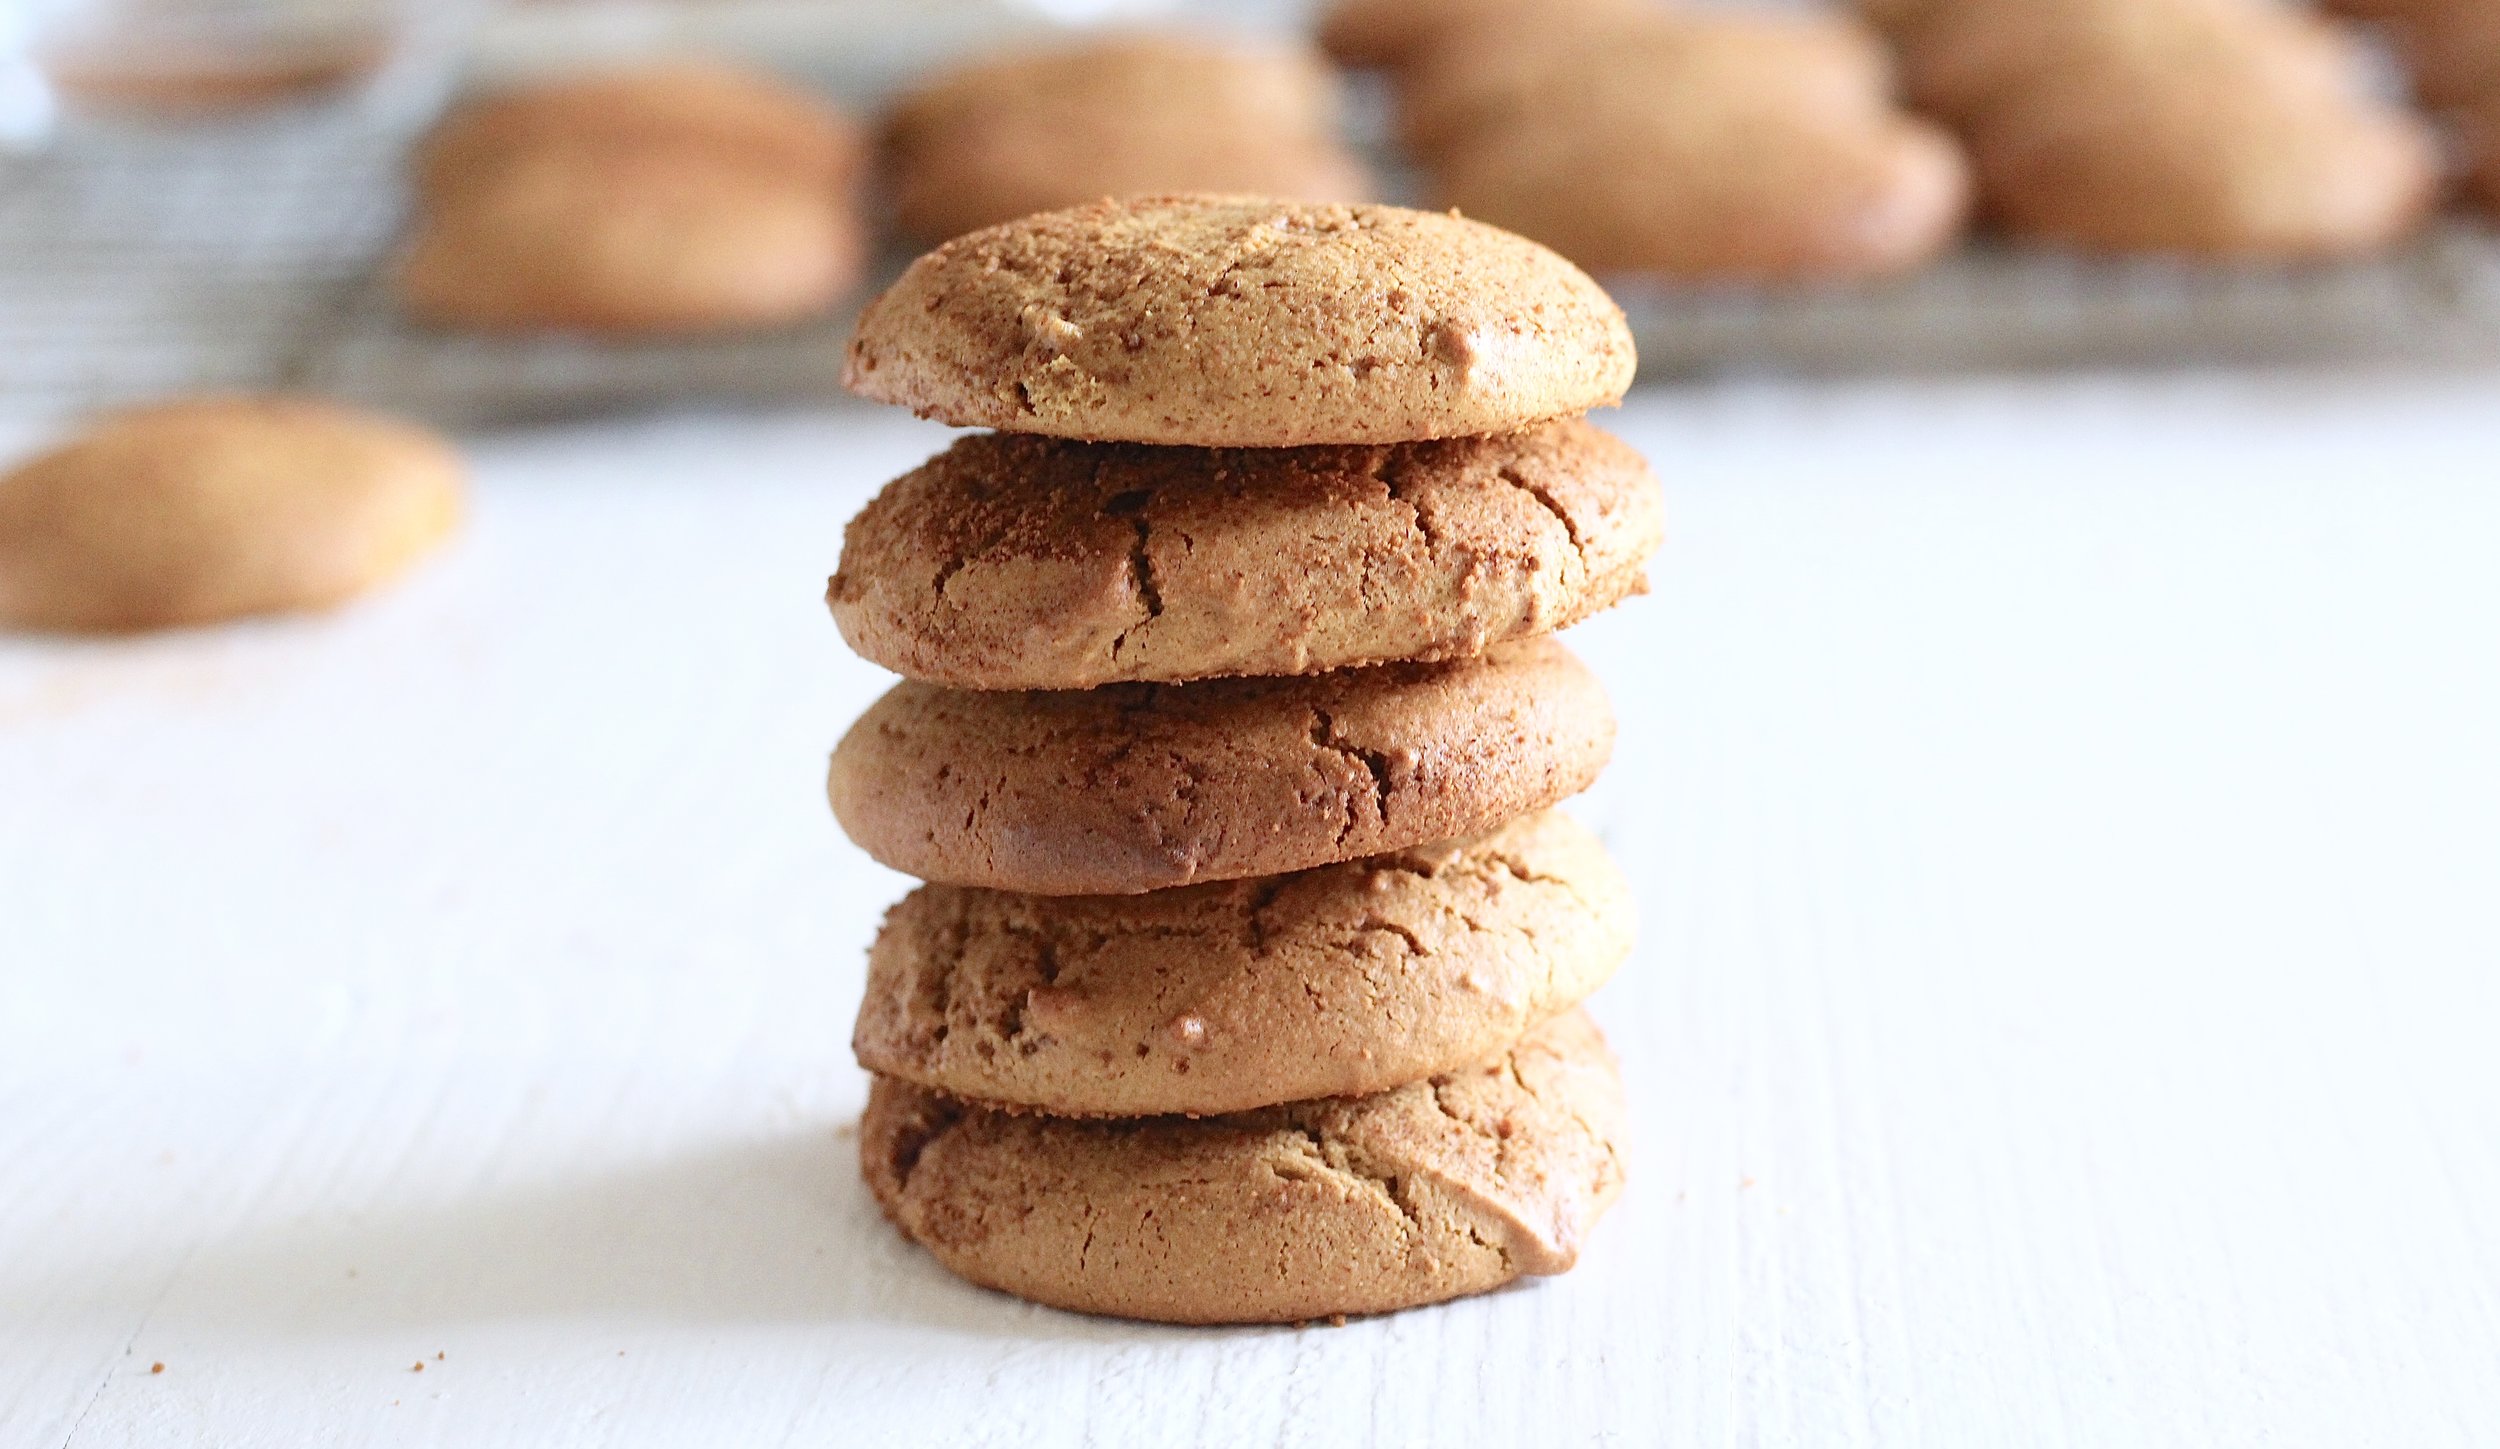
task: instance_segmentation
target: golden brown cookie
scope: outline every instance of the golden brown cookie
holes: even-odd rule
[[[772,169],[719,163],[710,148],[657,143],[629,148],[549,142],[518,154],[443,195],[421,225],[401,262],[396,284],[404,308],[421,322],[484,331],[570,330],[610,335],[675,334],[781,325],[823,314],[854,284],[864,262],[868,242],[852,208],[822,182]]]
[[[1334,135],[1337,100],[1333,78],[1317,58],[1299,50],[1250,47],[1177,34],[1122,34],[962,65],[925,81],[895,103],[883,130],[896,217],[906,232],[933,243],[1025,215],[1114,196],[1192,191],[1252,194],[1325,201],[1358,201],[1371,192],[1365,169]]]
[[[1294,871],[1479,832],[1577,793],[1596,777],[1612,748],[1613,717],[1596,679],[1560,644],[1544,637],[1499,646],[1464,664],[1389,666],[1288,679],[1222,679],[1182,685],[1117,685],[1072,692],[967,692],[907,681],[885,695],[849,731],[833,755],[828,792],[843,829],[876,860],[928,881],[1048,894],[1130,894],[1180,885]]]
[[[1661,11],[1564,23],[1511,21],[1498,31],[1462,30],[1428,52],[1398,76],[1395,118],[1397,137],[1412,150],[1431,158],[1527,127],[1615,124],[1614,115],[1706,111],[1733,101],[1750,113],[1870,121],[1889,110],[1892,61],[1874,31],[1848,17],[1825,14]]]
[[[488,175],[504,163],[550,144],[632,150],[656,144],[707,152],[720,164],[753,167],[836,187],[849,183],[864,161],[866,145],[857,125],[819,97],[770,75],[707,62],[679,61],[610,70],[526,86],[471,102],[457,109],[420,143],[412,164],[420,194],[432,200]]]
[[[111,632],[164,628],[333,605],[397,575],[450,531],[461,511],[463,466],[448,444],[420,429],[310,399],[219,397],[160,404],[109,416],[79,437],[0,476],[0,624],[45,630]]]
[[[1481,139],[1441,159],[1435,182],[1436,199],[1536,239],[1594,271],[1640,273],[1693,282],[1831,282],[1897,275],[1930,261],[1958,239],[1970,210],[1970,172],[1957,144],[1933,126],[1904,116],[1836,117],[1788,103],[1755,88],[1720,92],[1668,91],[1646,105],[1528,123]]]
[[[1574,1005],[1609,978],[1631,948],[1634,909],[1629,888],[1593,835],[1558,812],[1540,812],[1478,836],[1283,876],[1113,897],[1049,897],[942,886],[924,886],[893,908],[871,952],[867,993],[852,1042],[864,1068],[961,1097],[1067,1115],[1220,1114],[1308,1099],[1380,1092],[1493,1058],[1539,1023]]]
[[[863,656],[909,677],[969,689],[1079,689],[1116,681],[1180,681],[1217,676],[1304,674],[1369,663],[1466,657],[1503,640],[1556,631],[1637,591],[1663,530],[1660,489],[1636,451],[1576,418],[1513,434],[1402,445],[1205,451],[987,434],[973,435],[885,489],[851,524],[827,598],[848,642]]]
[[[1221,447],[1400,442],[1506,431],[1618,402],[1634,371],[1633,343],[1620,310],[1590,278],[1542,246],[1460,217],[1401,209],[1184,195],[1102,203],[1038,216],[964,236],[922,257],[863,313],[845,365],[851,390],[956,425],[1100,440]]]
[[[1980,121],[2079,93],[2106,96],[2118,102],[2153,88],[2207,89],[2236,86],[2243,72],[2265,73],[2276,84],[2314,87],[2322,98],[2356,95],[2363,72],[2362,55],[2348,34],[2316,17],[2266,0],[1936,0],[1902,40],[1907,91],[1924,111],[1960,120]]]
[[[2004,113],[1971,134],[1972,157],[1989,217],[2010,232],[2083,250],[2280,261],[2331,259],[2373,253],[2413,232],[2429,214],[2438,186],[2437,148],[2425,125],[2391,108],[2324,102],[2313,86],[2252,82],[2151,88],[2106,98],[2083,95]]]
[[[1384,1093],[1205,1119],[1072,1120],[975,1107],[889,1078],[875,1080],[860,1128],[863,1174],[890,1219],[958,1276],[1035,1301],[1082,1312],[1182,1323],[1279,1322],[1401,1309],[1485,1291],[1519,1277],[1564,1272],[1621,1187],[1622,1089],[1610,1051],[1583,1012],[1553,1019],[1495,1062]]]
[[[1318,35],[1321,48],[1341,64],[1356,67],[1403,68],[1456,31],[1517,22],[1521,27],[1572,24],[1580,17],[1648,13],[1654,8],[1649,0],[1335,0],[1321,14]]]

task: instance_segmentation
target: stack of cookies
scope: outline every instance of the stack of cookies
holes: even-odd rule
[[[931,244],[1016,217],[1109,196],[1190,190],[1244,192],[1317,201],[1357,201],[1372,194],[1366,170],[1338,138],[1339,88],[1331,68],[1307,49],[1169,32],[1120,32],[956,64],[922,80],[892,103],[881,127],[880,150],[897,222],[909,234]]]
[[[850,644],[905,677],[841,741],[829,778],[836,818],[873,857],[930,882],[896,906],[874,946],[854,1051],[875,1076],[861,1134],[864,1175],[892,1221],[961,1276],[1047,1305],[1177,1322],[1294,1321],[1407,1308],[1562,1270],[1619,1188],[1620,1087],[1608,1049],[1578,1006],[1630,949],[1631,893],[1591,835],[1551,808],[1596,777],[1615,733],[1602,690],[1550,633],[1638,591],[1662,528],[1658,485],[1637,455],[1579,417],[1620,397],[1634,365],[1623,317],[1586,275],[1531,242],[1460,218],[1388,208],[1185,195],[1100,203],[975,231],[922,258],[863,314],[845,378],[853,390],[958,426],[987,427],[888,487],[850,526],[829,602]]]
[[[870,247],[867,229],[854,195],[866,148],[854,123],[809,93],[771,77],[708,63],[676,62],[603,72],[528,86],[463,106],[424,140],[412,166],[418,225],[396,278],[403,308],[420,321],[464,330],[642,336],[753,329],[799,322],[825,312],[859,280]]]
[[[1985,211],[2008,233],[2090,250],[2254,259],[2313,259],[2368,254],[2404,237],[2425,217],[2435,197],[2438,159],[2433,139],[2419,119],[2374,97],[2360,52],[2348,35],[2312,14],[2269,0],[1865,0],[1901,48],[1911,99],[1959,128],[1971,149]]]

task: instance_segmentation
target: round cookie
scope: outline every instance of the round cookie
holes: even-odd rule
[[[968,689],[1080,689],[1117,681],[1179,681],[1217,676],[1302,674],[1380,662],[1470,657],[1495,642],[1561,629],[1637,591],[1664,529],[1657,482],[1635,450],[1576,418],[1513,434],[1400,445],[1211,452],[991,434],[972,435],[886,488],[850,525],[827,599],[848,643],[863,656],[908,677]]]
[[[2017,113],[2077,92],[2106,97],[2123,106],[2139,91],[2150,87],[2206,89],[2239,85],[2253,71],[2278,84],[2313,87],[2320,97],[2358,95],[2365,72],[2364,56],[2347,32],[2309,13],[2245,0],[2162,0],[2152,3],[2099,0],[1962,0],[1936,7],[1904,43],[1904,78],[1909,94],[1929,113],[1972,122]]]
[[[1753,88],[1717,92],[1670,91],[1636,105],[1563,116],[1490,134],[1442,159],[1434,182],[1439,199],[1538,239],[1594,271],[1641,273],[1691,282],[1835,282],[1897,275],[1932,260],[1958,237],[1970,211],[1970,175],[1958,145],[1933,125],[1873,110],[1856,117],[1832,116]]]
[[[193,625],[250,615],[320,608],[359,594],[400,572],[449,532],[461,512],[462,464],[448,445],[423,430],[328,404],[300,399],[230,397],[164,403],[110,416],[84,435],[0,477],[0,624],[57,631],[118,632]]]
[[[1511,22],[1490,40],[1471,29],[1430,50],[1399,78],[1395,119],[1399,139],[1419,155],[1435,156],[1526,127],[1570,124],[1595,113],[1668,112],[1740,102],[1753,114],[1798,114],[1868,122],[1889,109],[1893,62],[1875,31],[1849,17],[1823,14],[1645,12],[1569,25]]]
[[[743,165],[839,187],[859,171],[867,149],[856,124],[814,95],[775,77],[712,63],[683,61],[606,71],[528,86],[471,102],[457,109],[420,143],[411,164],[421,194],[436,200],[513,159],[547,144],[631,149],[654,144],[704,149],[721,164]]]
[[[1634,348],[1622,313],[1584,273],[1533,242],[1453,216],[1382,206],[1329,205],[1178,195],[1102,203],[1028,218],[961,237],[922,257],[864,312],[846,358],[845,383],[854,391],[952,424],[1078,438],[1222,447],[1399,442],[1506,431],[1618,402],[1634,371]]]
[[[425,220],[401,262],[396,284],[403,307],[421,322],[481,331],[573,330],[614,335],[670,334],[769,326],[820,316],[857,281],[868,247],[862,226],[838,194],[819,182],[771,170],[719,164],[708,148],[658,144],[633,148],[547,143],[510,159],[445,196]]]
[[[2436,197],[2439,173],[2436,143],[2424,124],[2398,111],[2370,103],[2324,104],[2314,86],[2249,80],[2240,84],[2162,86],[2102,100],[2080,96],[2004,115],[1971,134],[1972,157],[1990,218],[2012,233],[2088,251],[2173,254],[2283,261],[2316,260],[2368,254],[2403,238],[2426,218]]]
[[[852,1041],[856,1057],[870,1071],[970,1099],[1066,1115],[1213,1115],[1311,1099],[1376,1093],[1494,1058],[1537,1024],[1576,1004],[1613,974],[1631,947],[1634,910],[1630,889],[1593,835],[1558,812],[1541,812],[1479,836],[1279,877],[1194,886],[1136,896],[1047,897],[942,886],[923,886],[892,909],[871,952],[867,992]]]
[[[1329,136],[1264,130],[1238,116],[1190,112],[1157,115],[1099,105],[1036,115],[987,114],[967,119],[923,143],[892,169],[891,198],[896,221],[907,234],[934,243],[1019,217],[1107,197],[1204,190],[1328,202],[1356,202],[1373,194],[1371,179],[1358,158]]]
[[[934,242],[1026,215],[1112,196],[1188,191],[1228,192],[1330,201],[1356,201],[1370,194],[1362,164],[1335,138],[1335,78],[1313,55],[1296,49],[1256,48],[1175,34],[1140,33],[999,57],[946,70],[905,95],[889,113],[883,132],[895,214],[904,231]]]
[[[1584,1012],[1553,1019],[1496,1061],[1371,1097],[1316,1102],[1224,1117],[1075,1120],[983,1109],[885,1077],[874,1081],[860,1130],[863,1175],[888,1217],[959,1277],[1040,1303],[1083,1312],[1180,1323],[1287,1322],[1435,1303],[1571,1268],[1584,1238],[1621,1190],[1622,1087],[1610,1052]]]
[[[1051,895],[1113,895],[1298,870],[1479,832],[1577,793],[1597,776],[1612,748],[1614,721],[1597,680],[1559,643],[1543,637],[1497,646],[1477,660],[1450,664],[1403,664],[1287,679],[1221,679],[1183,685],[1134,684],[1065,692],[970,692],[905,681],[873,705],[847,733],[832,757],[828,795],[845,832],[879,862],[927,881]]]

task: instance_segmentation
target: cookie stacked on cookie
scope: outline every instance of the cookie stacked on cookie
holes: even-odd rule
[[[862,1131],[863,1171],[890,1218],[960,1275],[1049,1305],[1174,1322],[1288,1321],[1416,1306],[1563,1269],[1618,1188],[1619,1084],[1603,1041],[1576,1006],[1629,952],[1630,891],[1591,836],[1551,807],[1589,784],[1610,754],[1614,722],[1594,678],[1548,634],[1636,592],[1662,529],[1658,486],[1638,456],[1579,417],[1620,397],[1634,365],[1623,317],[1589,278],[1540,246],[1457,217],[1378,207],[1189,196],[1098,203],[973,232],[922,258],[864,314],[847,366],[852,389],[958,426],[987,427],[888,487],[850,527],[829,602],[851,645],[906,677],[840,743],[829,780],[836,817],[873,857],[930,882],[897,905],[875,945],[854,1050],[876,1077]]]

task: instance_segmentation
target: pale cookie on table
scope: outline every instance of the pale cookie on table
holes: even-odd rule
[[[1579,419],[1491,437],[1365,447],[1208,451],[975,434],[889,486],[851,522],[827,598],[846,639],[863,656],[908,677],[968,689],[1079,689],[1116,681],[1178,681],[1215,676],[1301,674],[1379,662],[1466,657],[1500,641],[1564,628],[1636,592],[1664,530],[1661,490],[1638,452]]]
[[[1177,33],[1134,32],[961,64],[922,81],[892,106],[881,132],[895,218],[906,232],[933,243],[1022,216],[1114,196],[1190,191],[1256,194],[1306,200],[1358,201],[1372,192],[1364,166],[1338,139],[1335,77],[1314,55],[1296,48],[1258,47]]]
[[[1494,1058],[1539,1023],[1577,1004],[1616,971],[1632,945],[1634,906],[1629,886],[1592,834],[1558,812],[1539,812],[1477,836],[1289,875],[1114,897],[1052,897],[927,885],[896,905],[871,950],[867,990],[852,1045],[867,1070],[969,1099],[1069,1116],[1212,1115],[1317,1098],[1376,1093]]]
[[[881,863],[927,881],[1056,895],[1130,894],[1187,884],[1300,870],[1479,832],[1579,793],[1599,774],[1613,746],[1614,720],[1602,690],[1584,665],[1550,637],[1508,643],[1466,663],[1395,665],[1286,679],[1223,679],[1176,685],[1128,684],[1065,692],[970,692],[905,681],[868,709],[835,749],[827,787],[845,833]]]
[[[771,75],[700,61],[677,61],[603,71],[520,87],[471,101],[456,109],[419,143],[412,167],[421,194],[433,200],[547,144],[633,149],[654,144],[700,149],[721,164],[775,171],[830,186],[844,186],[862,168],[868,148],[858,125],[818,96]]]
[[[1226,447],[1399,442],[1505,431],[1618,403],[1635,370],[1633,343],[1621,311],[1585,273],[1534,242],[1458,217],[1385,206],[1290,203],[1239,197],[1176,196],[1103,203],[1032,217],[961,237],[922,257],[863,313],[845,364],[851,390],[954,425],[1102,440]]]
[[[0,476],[0,624],[59,632],[130,632],[332,606],[398,574],[450,532],[462,512],[463,466],[448,444],[419,428],[308,399],[213,397],[158,404],[108,416],[75,439]]]
[[[619,335],[674,334],[755,328],[801,321],[824,313],[857,282],[869,243],[858,217],[821,183],[769,169],[720,163],[708,148],[658,143],[630,148],[552,142],[528,150],[447,194],[422,222],[400,262],[396,283],[402,306],[418,321],[480,331],[577,331]]]
[[[859,1134],[864,1177],[888,1217],[951,1271],[974,1283],[1068,1310],[1178,1323],[1283,1322],[1392,1311],[1490,1290],[1523,1276],[1566,1272],[1586,1236],[1622,1189],[1623,1090],[1611,1052],[1586,1014],[1575,1010],[1548,1022],[1495,1061],[1374,1096],[1323,1101],[1223,1117],[1073,1120],[980,1108],[885,1077],[874,1080]]]

